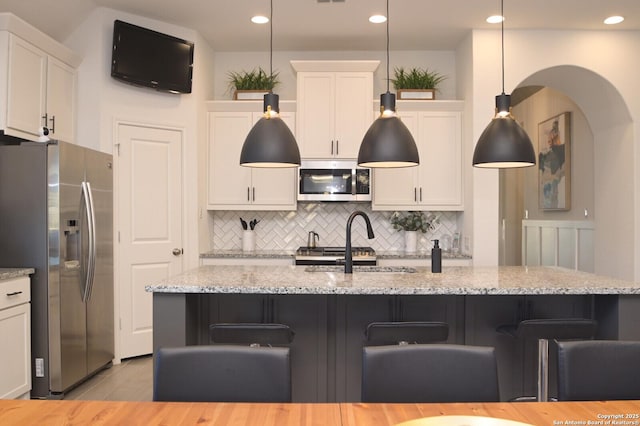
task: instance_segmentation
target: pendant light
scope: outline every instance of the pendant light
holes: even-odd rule
[[[264,168],[295,167],[300,165],[300,154],[295,138],[289,128],[279,116],[279,96],[271,91],[264,95],[263,109],[264,115],[251,129],[245,140],[241,151],[240,160],[240,166]],[[273,59],[273,0],[270,0],[270,76],[273,75],[272,65]]]
[[[386,1],[387,14],[386,26],[387,92],[380,95],[380,115],[372,124],[365,135],[359,149],[358,160],[358,165],[364,167],[378,168],[403,167],[417,166],[419,162],[419,153],[413,137],[408,129],[397,115],[395,110],[396,96],[389,92],[389,0]]]
[[[511,114],[510,96],[504,93],[504,0],[501,0],[501,14],[503,18],[501,22],[502,86],[502,93],[496,97],[496,115],[482,133],[475,147],[473,158],[473,166],[484,168],[512,168],[533,166],[536,162],[534,149],[531,141],[524,129],[520,126]]]

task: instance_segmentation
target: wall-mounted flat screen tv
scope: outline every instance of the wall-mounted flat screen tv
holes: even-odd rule
[[[112,77],[131,84],[153,88],[157,90],[175,93],[191,93],[192,87],[193,62],[194,54],[194,43],[175,37],[118,20],[114,20],[111,72]]]

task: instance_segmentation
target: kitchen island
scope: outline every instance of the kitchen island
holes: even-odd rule
[[[494,331],[497,325],[528,317],[546,318],[593,317],[599,321],[599,338],[640,338],[629,324],[637,323],[640,310],[640,284],[555,267],[446,267],[441,274],[433,274],[426,268],[378,268],[375,273],[354,267],[354,273],[349,275],[336,268],[293,266],[203,266],[164,281],[146,286],[146,290],[153,292],[154,314],[154,352],[158,347],[209,344],[208,325],[217,322],[280,322],[290,325],[296,333],[292,349],[293,392],[295,401],[325,402],[358,401],[360,389],[360,359],[366,325],[374,321],[444,321],[450,324],[449,343],[495,346],[498,356],[502,399],[529,392],[533,384],[516,371],[522,368],[513,361],[517,348]]]

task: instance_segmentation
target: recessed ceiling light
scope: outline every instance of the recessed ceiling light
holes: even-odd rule
[[[382,23],[386,22],[387,18],[383,15],[373,15],[369,18],[369,22],[379,24],[377,23]]]
[[[504,21],[504,17],[500,15],[493,15],[486,18],[486,22],[490,23],[491,24],[495,24],[500,23]]]
[[[620,16],[610,16],[604,20],[604,23],[609,25],[618,24],[624,21],[624,17]]]
[[[258,24],[265,24],[269,22],[269,18],[265,16],[260,15],[256,15],[251,18],[251,22]]]

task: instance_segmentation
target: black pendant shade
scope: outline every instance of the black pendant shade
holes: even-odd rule
[[[243,145],[240,157],[240,166],[269,168],[286,167],[295,167],[300,165],[300,153],[294,136],[286,124],[279,116],[279,98],[277,94],[269,93],[264,96],[264,108],[265,114],[253,127],[247,136]]]
[[[408,129],[394,113],[388,115],[383,112],[374,122],[367,131],[360,146],[358,157],[358,164],[363,167],[411,167],[419,164],[419,153],[413,137]],[[386,111],[393,111],[395,107],[395,95],[388,92],[381,96],[381,110],[391,103],[394,106]]]
[[[512,168],[532,166],[536,164],[535,152],[530,139],[525,131],[511,115],[510,95],[505,94],[504,86],[504,0],[501,0],[501,55],[502,77],[502,93],[496,97],[496,115],[482,133],[475,147],[472,164],[476,167],[487,168]]]
[[[511,168],[532,166],[536,164],[535,152],[531,141],[526,132],[509,113],[510,105],[509,95],[503,94],[496,96],[496,115],[482,133],[475,147],[473,158],[474,167],[493,168]]]
[[[299,150],[294,136],[286,124],[279,116],[279,95],[270,92],[265,94],[263,106],[264,115],[251,129],[244,142],[240,157],[240,166],[263,168],[278,168],[299,166],[301,162]],[[273,77],[273,71],[272,67],[273,57],[273,0],[270,0],[270,76]]]
[[[417,166],[419,162],[419,155],[415,140],[408,129],[396,115],[396,96],[389,91],[389,38],[389,0],[387,0],[386,5],[387,18],[386,23],[386,57],[387,91],[380,96],[380,103],[381,115],[375,120],[366,133],[360,146],[357,162],[359,166],[375,168],[393,168]]]

